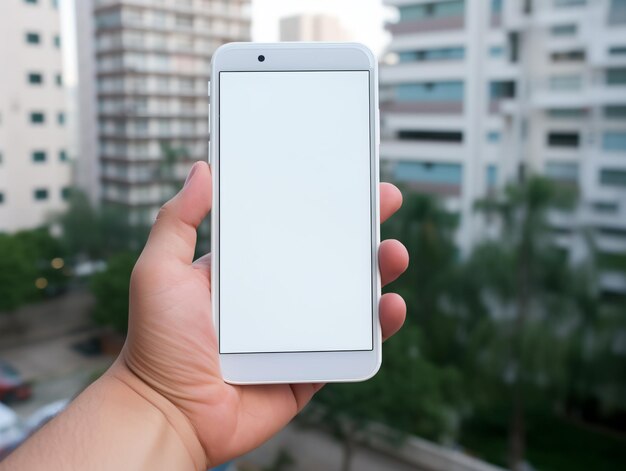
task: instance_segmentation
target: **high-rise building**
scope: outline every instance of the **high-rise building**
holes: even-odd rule
[[[381,68],[382,148],[383,170],[392,178],[422,192],[441,195],[447,207],[460,215],[460,227],[457,236],[461,250],[466,251],[490,229],[473,210],[474,201],[488,194],[491,189],[519,176],[520,172],[544,174],[562,184],[576,186],[580,196],[580,207],[574,214],[553,216],[560,243],[578,252],[585,245],[571,234],[573,225],[592,227],[598,249],[615,263],[626,265],[626,0],[465,0],[423,1],[385,0],[386,4],[397,7],[399,21],[386,25],[393,37],[385,64]],[[606,290],[626,291],[626,277],[606,269],[601,282]]]
[[[2,67],[0,78],[0,232],[12,232],[17,230],[36,227],[47,222],[50,216],[63,210],[69,191],[71,168],[68,155],[69,135],[67,128],[66,95],[63,83],[62,56],[61,51],[62,43],[58,1],[28,0],[3,0],[0,4],[0,63]]]
[[[250,40],[250,0],[81,0],[77,5],[77,21],[79,61],[81,140],[81,159],[78,172],[79,183],[91,194],[92,199],[127,211],[130,223],[144,224],[152,221],[160,205],[179,188],[192,162],[206,159],[208,148],[208,86],[211,56],[222,43]]]
[[[280,41],[346,41],[350,40],[350,35],[344,28],[338,19],[332,16],[320,14],[311,15],[303,14],[282,18],[280,21]]]

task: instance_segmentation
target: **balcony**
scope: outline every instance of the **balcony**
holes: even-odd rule
[[[461,115],[464,111],[464,105],[462,101],[442,101],[438,102],[435,101],[431,102],[393,102],[381,103],[380,108],[381,112],[399,113],[403,113],[443,115]]]

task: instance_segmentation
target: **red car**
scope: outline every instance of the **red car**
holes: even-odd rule
[[[32,392],[30,384],[25,382],[17,370],[6,362],[0,361],[0,401],[7,403],[19,400],[25,400],[31,397]]]

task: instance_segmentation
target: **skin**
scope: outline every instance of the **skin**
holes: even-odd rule
[[[0,471],[36,469],[43,461],[49,470],[74,469],[198,469],[207,469],[252,450],[281,430],[310,400],[323,384],[296,384],[233,386],[224,382],[220,372],[216,336],[212,324],[211,302],[210,254],[193,262],[197,228],[211,210],[211,173],[207,163],[198,162],[193,167],[182,190],[161,209],[145,247],[132,273],[130,296],[129,334],[120,356],[105,374],[76,398],[65,411],[45,426],[0,464]],[[381,243],[379,253],[382,284],[393,282],[408,266],[408,253],[400,241],[388,240]],[[404,322],[407,306],[398,294],[385,294],[380,301],[380,321],[384,339],[394,334]],[[401,193],[392,185],[382,183],[381,188],[381,223],[398,210],[402,203]]]

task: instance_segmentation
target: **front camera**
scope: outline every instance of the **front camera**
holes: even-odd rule
[[[258,61],[260,62],[264,62],[265,60],[265,56],[263,55],[259,55],[258,57]]]

